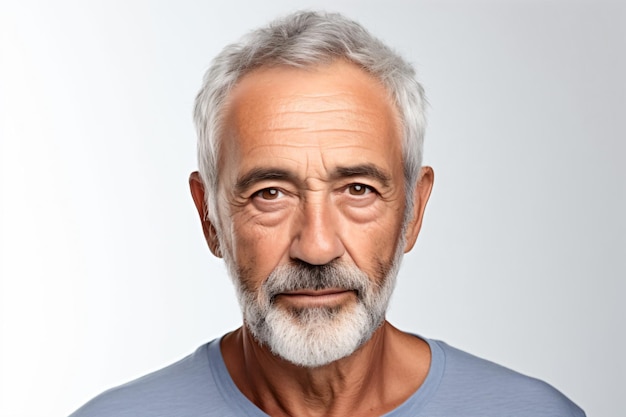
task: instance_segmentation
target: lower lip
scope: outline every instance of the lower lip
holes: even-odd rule
[[[293,293],[295,294],[284,293],[277,295],[277,301],[282,301],[301,307],[325,307],[340,304],[355,296],[355,292],[351,290],[342,291],[327,293],[320,293],[319,295],[312,293],[300,294],[302,293]]]

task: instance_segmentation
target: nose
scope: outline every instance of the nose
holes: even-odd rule
[[[338,234],[337,223],[335,216],[329,203],[323,202],[317,202],[315,203],[304,203],[301,213],[295,220],[295,233],[290,248],[290,258],[300,260],[312,265],[324,265],[344,255],[345,249]]]

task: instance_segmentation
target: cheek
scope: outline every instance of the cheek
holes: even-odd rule
[[[287,231],[282,228],[268,228],[253,224],[247,223],[238,223],[235,215],[233,219],[233,224],[241,224],[243,225],[233,230],[232,236],[234,260],[240,273],[240,278],[248,289],[256,290],[264,281],[267,277],[280,263],[287,253],[288,243]]]
[[[377,221],[363,225],[353,224],[344,230],[345,242],[351,257],[358,267],[365,272],[371,277],[377,279],[382,279],[387,273],[393,261],[396,250],[401,238],[400,232],[401,222],[395,219],[378,219]]]

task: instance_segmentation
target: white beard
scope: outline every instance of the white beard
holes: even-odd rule
[[[404,243],[400,241],[392,261],[383,267],[386,272],[385,276],[372,279],[355,266],[336,261],[322,266],[312,266],[301,263],[278,266],[256,292],[246,288],[238,274],[234,263],[226,253],[224,258],[236,287],[246,327],[261,345],[267,345],[272,353],[296,365],[310,368],[319,367],[350,355],[371,338],[376,329],[383,323],[403,254]],[[356,291],[357,301],[348,305],[333,307],[317,307],[290,309],[276,305],[273,298],[282,292],[306,289],[320,289],[325,288],[343,288]]]

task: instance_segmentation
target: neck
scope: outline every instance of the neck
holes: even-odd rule
[[[221,348],[227,368],[236,385],[244,395],[270,416],[343,416],[347,415],[378,416],[396,408],[417,390],[427,375],[430,363],[430,351],[425,341],[402,332],[385,322],[366,343],[351,355],[321,367],[309,368],[294,365],[272,354],[267,347],[259,344],[244,326],[223,338]]]

